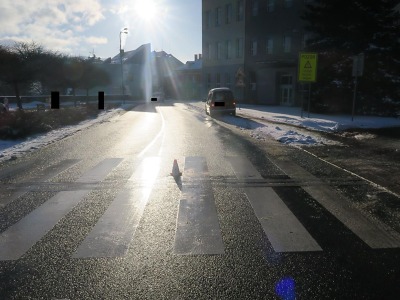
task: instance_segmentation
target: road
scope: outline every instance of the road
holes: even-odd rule
[[[0,299],[397,299],[400,292],[400,220],[390,212],[391,205],[398,211],[398,198],[378,185],[316,156],[309,151],[283,145],[271,139],[255,140],[229,121],[230,117],[212,119],[194,107],[166,102],[144,104],[14,161],[9,161],[0,165]],[[183,177],[171,175],[178,167]]]

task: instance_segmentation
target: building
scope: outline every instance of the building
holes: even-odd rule
[[[245,33],[245,0],[228,1],[224,0],[202,0],[202,7],[203,18],[202,27],[203,78],[203,97],[205,97],[209,89],[222,86],[231,88],[238,99],[244,99],[245,86],[243,81],[245,57],[244,53]]]
[[[171,54],[169,54],[164,51],[153,51],[151,55],[152,77],[152,87],[154,92],[159,92],[163,94],[167,98],[178,98],[179,92],[178,88],[179,86],[175,71],[180,68],[184,65],[181,61],[176,58]]]
[[[103,90],[108,94],[121,94],[123,90],[125,95],[135,99],[150,99],[153,93],[158,92],[164,93],[166,97],[174,97],[176,93],[173,87],[175,81],[175,70],[184,65],[184,64],[172,55],[162,51],[151,51],[151,44],[144,44],[134,50],[123,52],[123,68],[121,68],[121,58],[119,54],[105,61],[103,66],[109,73],[112,80],[111,84]],[[123,78],[123,89],[122,87],[122,76]]]
[[[297,81],[297,68],[299,52],[304,48],[307,35],[304,29],[304,24],[300,17],[307,1],[281,0],[202,0],[203,24],[203,80],[204,92],[213,87],[227,86],[233,89],[236,97],[243,102],[265,104],[277,104],[290,106],[299,104],[299,85]]]
[[[202,95],[202,54],[195,54],[194,61],[187,61],[186,64],[180,67],[176,71],[176,77],[178,82],[179,90],[179,94],[178,98],[182,99],[193,100],[200,100]]]

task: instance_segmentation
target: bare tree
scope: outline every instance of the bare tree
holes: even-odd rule
[[[34,42],[27,43],[25,42],[20,42],[8,47],[0,47],[0,80],[8,84],[13,87],[17,103],[18,108],[22,110],[21,91],[21,87],[24,85],[29,85],[36,81],[43,81],[49,78],[55,78],[55,70],[54,63],[59,60],[59,55],[55,53],[46,50],[40,45]]]

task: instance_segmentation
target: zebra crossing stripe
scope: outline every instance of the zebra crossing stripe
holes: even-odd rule
[[[0,260],[17,260],[23,255],[39,240],[50,230],[56,225],[59,220],[75,207],[90,191],[80,190],[82,191],[76,191],[60,192],[38,208],[33,211],[14,225],[10,227],[0,235]]]
[[[36,181],[45,181],[49,180],[74,165],[80,161],[77,159],[68,159],[60,162],[45,169],[40,175],[33,179]],[[29,186],[26,188],[28,189],[18,190],[14,192],[5,199],[1,199],[0,202],[0,208],[4,207],[15,200],[21,197],[29,192]]]
[[[372,220],[364,215],[356,208],[351,205],[351,201],[328,186],[322,184],[318,186],[303,186],[302,188],[328,211],[333,215],[371,248],[373,249],[396,248],[400,248],[400,236],[398,233],[377,220]],[[306,178],[316,182],[320,181],[319,179],[291,161],[287,160],[282,160],[275,163],[286,172],[286,174],[294,179],[302,179]]]
[[[85,173],[78,179],[77,180],[78,183],[94,183],[103,181],[108,174],[117,166],[121,163],[123,159],[121,158],[109,158],[105,159],[97,165]]]
[[[244,189],[248,199],[259,221],[273,248],[277,252],[293,252],[316,251],[322,251],[322,249],[301,223],[289,209],[271,187],[249,187]],[[262,179],[262,177],[247,158],[239,157],[228,157],[229,160],[238,179],[247,180],[258,179]]]
[[[154,183],[158,175],[160,164],[160,157],[151,157],[144,160],[136,172],[132,175],[125,187],[117,196],[89,234],[81,244],[73,255],[74,258],[111,257],[119,257],[124,256],[127,252],[132,239],[141,219],[151,191]],[[136,188],[132,189],[133,183],[138,183]]]
[[[17,260],[23,255],[50,230],[88,194],[91,190],[80,190],[76,191],[63,191],[58,193],[43,204],[3,232],[0,234],[0,260]],[[100,181],[104,179],[110,171],[120,163],[122,159],[106,159],[98,164],[97,166],[83,175],[80,180],[84,179],[92,182],[96,179]],[[92,170],[96,170],[97,174],[93,174]]]
[[[322,251],[321,247],[318,244],[312,237],[276,193],[269,187],[263,188],[245,188],[245,192],[258,219],[272,246],[276,252],[294,252],[317,251]]]
[[[207,165],[204,157],[186,157],[182,183],[182,199],[180,200],[177,219],[174,249],[174,253],[182,255],[220,254],[224,254],[224,246],[219,225],[211,183],[208,173]]]

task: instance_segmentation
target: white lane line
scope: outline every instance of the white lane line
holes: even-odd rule
[[[345,171],[345,172],[362,180],[365,181],[375,187],[400,199],[400,194],[398,194],[366,178],[351,171],[341,167],[322,158],[302,148],[300,148],[302,151],[322,161],[323,162],[328,164],[340,170]]]
[[[138,155],[139,158],[144,156],[144,155],[156,142],[164,133],[165,129],[165,120],[163,115],[160,109],[159,112],[161,117],[162,123],[162,125],[158,133],[153,139]],[[160,155],[162,147],[161,147],[159,151],[159,155]]]
[[[174,250],[175,254],[183,255],[224,254],[224,246],[222,238],[210,179],[208,173],[207,165],[204,157],[186,157],[182,183],[182,199],[180,200],[177,219],[175,241]]]
[[[248,199],[259,221],[273,248],[277,252],[293,252],[316,251],[322,251],[322,249],[301,223],[289,209],[279,196],[269,187],[249,187],[244,189]],[[247,158],[239,157],[228,157],[229,160],[238,179],[247,180],[258,179],[262,179],[262,177]]]
[[[315,181],[321,181],[321,185],[317,186],[301,186],[304,190],[327,210],[352,231],[357,236],[373,249],[388,248],[400,248],[400,235],[395,231],[384,224],[377,220],[373,220],[362,214],[362,212],[353,206],[350,200],[343,195],[322,183],[322,181],[301,167],[289,160],[272,161],[289,176],[296,180],[304,180],[304,178]]]
[[[76,191],[63,191],[58,193],[43,204],[0,234],[0,260],[17,260],[23,255],[38,241],[49,231],[85,197],[91,190],[80,190]],[[112,169],[120,163],[122,159],[106,159],[80,177],[77,181],[84,182],[92,182],[96,179],[100,181],[104,179]],[[93,173],[94,169],[97,173]]]
[[[118,257],[125,256],[141,219],[146,206],[155,181],[158,175],[161,161],[159,157],[152,157],[145,159],[137,170],[128,181],[125,187],[117,196],[76,251],[73,255],[74,258],[113,257]],[[132,189],[133,183],[138,183],[136,188]]]

